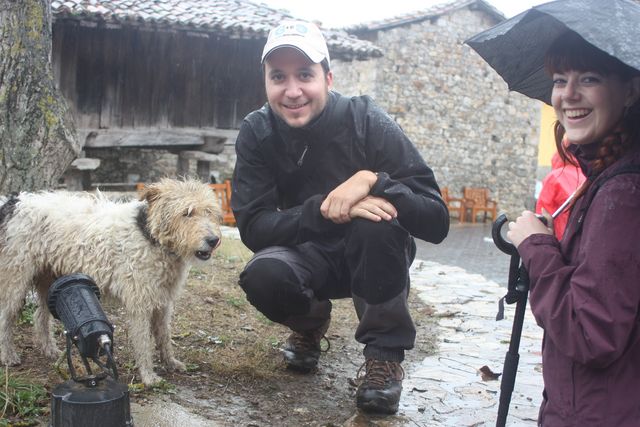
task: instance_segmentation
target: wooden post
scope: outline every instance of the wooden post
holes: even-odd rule
[[[202,182],[209,183],[210,181],[210,163],[211,162],[207,161],[198,160],[197,163],[197,174]]]
[[[199,151],[184,150],[179,152],[178,159],[178,175],[183,176],[189,173],[189,160],[197,160],[197,175],[203,182],[208,183],[210,182],[210,162],[218,159],[217,155]]]
[[[189,158],[183,157],[182,154],[183,152],[178,153],[177,170],[176,172],[178,177],[187,176],[189,173],[189,165],[190,163]]]
[[[64,174],[64,180],[67,191],[87,191],[91,190],[91,185],[90,172],[98,168],[100,164],[100,159],[88,158],[79,158],[74,160]]]

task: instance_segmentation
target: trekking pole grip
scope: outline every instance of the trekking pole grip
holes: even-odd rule
[[[506,240],[502,235],[502,228],[508,221],[508,217],[504,214],[500,214],[497,218],[493,224],[492,229],[492,237],[495,245],[503,252],[509,255],[517,255],[518,253],[516,247],[511,243]]]

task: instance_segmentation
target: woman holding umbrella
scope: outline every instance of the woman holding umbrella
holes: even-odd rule
[[[550,100],[557,116],[556,143],[558,151],[565,160],[569,158],[567,150],[574,155],[587,178],[569,206],[571,212],[563,239],[559,242],[548,227],[528,210],[510,224],[507,236],[516,247],[529,274],[531,309],[537,322],[545,331],[543,346],[543,374],[545,387],[538,425],[545,427],[589,426],[640,427],[640,268],[640,66],[628,58],[630,53],[639,49],[626,46],[627,42],[637,43],[639,6],[627,1],[581,2],[566,0],[543,5],[500,24],[509,41],[520,35],[531,48],[535,45],[536,32],[519,35],[519,31],[534,31],[533,20],[545,21],[542,34],[554,33],[537,66],[548,73],[548,87],[536,92],[529,92],[534,85],[520,84],[518,90],[537,99]],[[597,31],[609,27],[619,27],[621,6],[631,8],[628,34],[599,44],[588,27],[575,25],[575,17],[593,12],[597,14]],[[504,78],[507,73],[496,64],[507,64],[505,60],[493,62],[474,45],[481,38],[499,43],[500,34],[483,34],[468,41]],[[562,143],[563,136],[569,140],[567,149]],[[525,50],[524,55],[537,56]],[[562,22],[567,16],[572,22]],[[539,75],[537,82],[545,81]]]

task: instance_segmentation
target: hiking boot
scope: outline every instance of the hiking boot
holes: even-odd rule
[[[358,372],[365,366],[366,372],[363,378],[359,376],[360,382],[356,394],[356,399],[357,407],[366,412],[393,414],[397,412],[402,388],[402,381],[404,377],[404,372],[399,362],[383,361],[368,358]]]
[[[306,373],[309,372],[317,366],[321,352],[329,350],[329,341],[325,336],[330,324],[330,317],[320,328],[310,331],[299,332],[293,331],[287,340],[283,349],[284,358],[288,368]],[[327,348],[322,351],[321,344],[323,337],[327,344]]]

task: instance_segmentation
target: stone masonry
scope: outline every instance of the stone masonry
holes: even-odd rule
[[[488,187],[492,198],[498,201],[498,209],[513,216],[532,206],[537,164],[537,150],[541,104],[515,92],[509,92],[506,83],[469,47],[463,44],[465,39],[496,24],[495,18],[482,11],[461,6],[435,17],[369,31],[360,29],[356,34],[368,38],[385,52],[383,57],[365,61],[332,61],[335,89],[345,95],[368,94],[397,121],[417,146],[433,170],[440,185],[448,187],[451,196],[460,197],[463,186]]]

